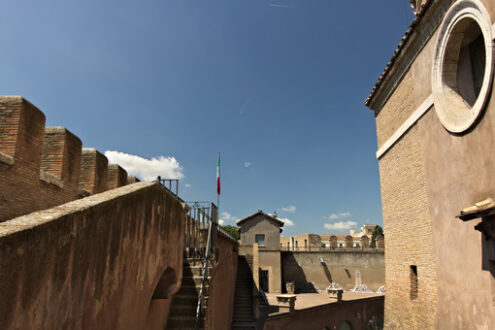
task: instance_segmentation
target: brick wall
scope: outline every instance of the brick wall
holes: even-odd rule
[[[425,185],[426,181],[421,144],[419,138],[420,130],[415,126],[394,147],[380,159],[380,171],[384,230],[386,234],[385,251],[385,281],[387,293],[385,299],[385,322],[390,329],[427,329],[434,328],[437,302],[437,273],[430,219],[428,211],[428,198]],[[417,265],[419,289],[417,298],[410,299],[410,265]]]
[[[135,180],[127,177],[127,173],[121,168],[116,165],[109,165],[106,157],[94,149],[82,149],[82,144],[79,138],[63,127],[45,127],[45,116],[39,109],[20,96],[0,96],[0,222],[4,221],[17,216],[59,205],[94,193],[98,193],[121,186]]]

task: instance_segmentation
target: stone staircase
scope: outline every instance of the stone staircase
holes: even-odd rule
[[[252,274],[253,256],[238,256],[238,268],[236,280],[236,287],[234,305],[234,311],[232,329],[239,330],[248,330],[256,329],[256,320],[254,316],[253,303],[254,305],[253,296],[253,284]]]
[[[183,278],[181,287],[177,293],[173,296],[166,329],[194,329],[195,327],[197,302],[201,286],[201,270],[202,264],[200,260],[194,259],[185,259],[183,267]],[[203,315],[205,314],[206,310],[208,296],[209,282],[212,276],[209,276],[205,288],[205,299],[203,305]],[[204,329],[204,317],[200,325],[200,329]],[[208,274],[212,275],[212,267],[209,265]]]

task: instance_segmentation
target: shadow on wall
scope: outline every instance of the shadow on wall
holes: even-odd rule
[[[283,276],[283,292],[286,292],[286,288],[287,278],[292,280],[289,282],[294,282],[295,286],[295,293],[318,293],[318,287],[316,287],[314,283],[308,282],[304,272],[302,268],[291,253],[283,260],[287,264],[283,266],[284,271]],[[324,271],[327,278],[331,279],[331,275],[327,267]],[[324,289],[323,287],[319,289]]]

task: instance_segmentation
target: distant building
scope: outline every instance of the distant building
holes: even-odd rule
[[[278,293],[282,292],[282,269],[280,247],[280,236],[284,222],[276,217],[259,210],[245,218],[238,221],[237,224],[240,228],[240,242],[241,246],[246,245],[258,244],[259,252],[259,258],[258,262],[260,281],[260,287],[266,292],[274,292]]]
[[[354,229],[350,229],[349,234],[309,234],[311,233],[297,235],[288,237],[280,237],[280,247],[285,250],[303,250],[323,248],[331,248],[331,238],[335,236],[337,243],[335,247],[340,248],[350,247],[355,248],[363,247],[362,240],[371,242],[373,229],[378,225],[366,224],[361,227],[360,231],[356,232]],[[378,247],[383,248],[382,244]],[[351,244],[347,241],[352,241],[352,244]],[[366,248],[366,243],[363,244]],[[364,235],[367,239],[363,238]]]
[[[258,211],[241,220],[237,221],[237,224],[240,228],[240,244],[250,244],[257,243],[260,248],[275,249],[279,250],[280,242],[280,235],[284,222],[272,215],[265,213],[261,210]]]

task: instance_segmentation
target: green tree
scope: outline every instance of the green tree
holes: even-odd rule
[[[370,246],[372,248],[376,248],[376,238],[381,235],[383,236],[383,230],[381,226],[377,225],[373,230],[372,232],[372,236]]]
[[[230,235],[237,240],[241,239],[240,238],[239,229],[239,227],[231,225],[226,225],[222,226],[219,226],[224,230]]]

